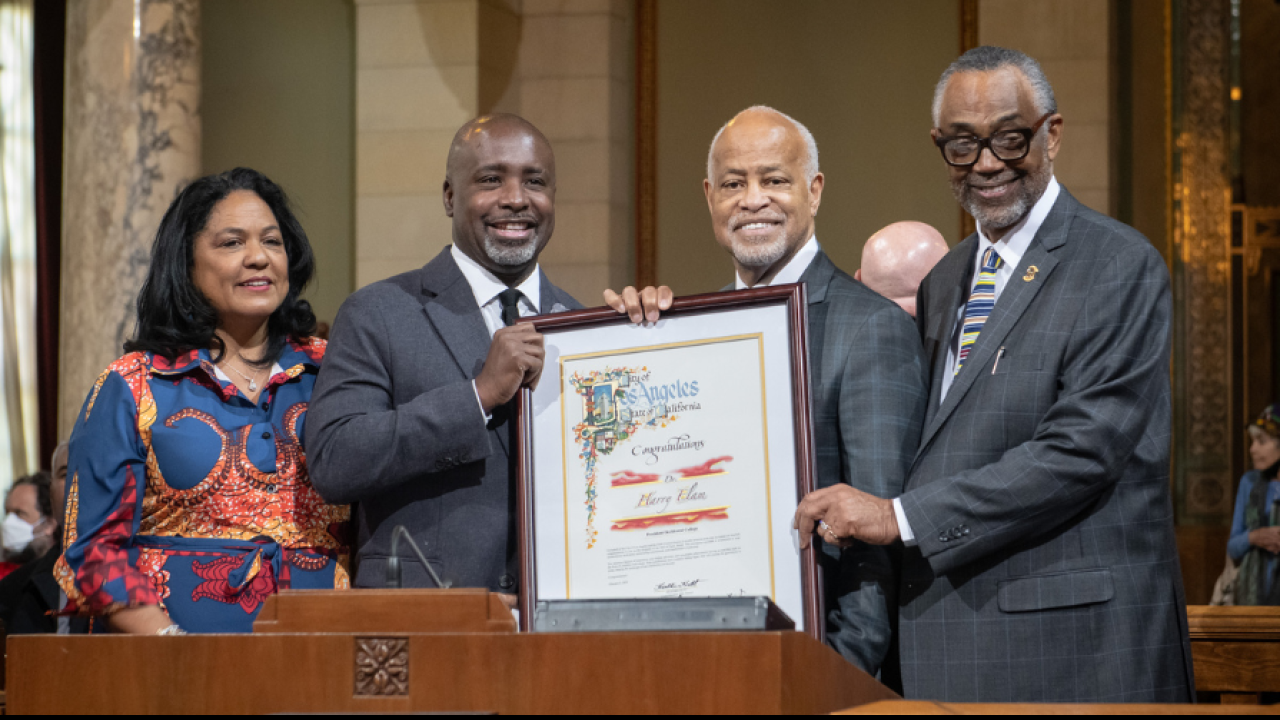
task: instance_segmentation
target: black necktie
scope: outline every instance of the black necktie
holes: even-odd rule
[[[501,315],[504,325],[511,326],[515,324],[520,318],[519,305],[519,301],[522,296],[521,291],[514,289],[508,289],[499,293],[498,297],[501,309]]]

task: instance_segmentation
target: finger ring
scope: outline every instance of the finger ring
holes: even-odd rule
[[[839,537],[836,535],[831,527],[823,521],[819,521],[818,527],[820,532],[825,535],[830,537],[835,542],[839,543]]]

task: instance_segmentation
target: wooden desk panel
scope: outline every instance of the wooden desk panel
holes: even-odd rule
[[[1276,709],[1258,706],[1250,707],[1212,705],[1132,704],[1048,704],[1026,703],[1001,704],[991,703],[948,703],[928,701],[879,701],[835,713],[841,715],[1235,715],[1239,714],[1254,715],[1274,714]]]
[[[1188,606],[1187,610],[1196,685],[1202,702],[1220,701],[1238,708],[1240,703],[1258,703],[1260,692],[1280,691],[1280,607],[1260,607]]]
[[[356,697],[356,647],[365,636],[350,634],[290,634],[165,637],[90,636],[26,636],[9,638],[9,713],[210,713],[463,711],[513,713],[803,713],[826,712],[896,695],[809,637],[794,633],[388,634],[382,637],[407,641],[405,682],[385,684],[391,693],[403,686],[404,695]]]

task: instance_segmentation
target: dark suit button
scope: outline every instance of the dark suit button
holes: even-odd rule
[[[509,574],[505,574],[500,577],[498,585],[503,590],[511,591],[515,586],[515,580],[513,576]]]
[[[939,541],[944,543],[949,541],[950,537],[945,533],[943,533],[939,535]]]
[[[951,536],[957,539],[961,537],[962,535],[961,529],[959,527],[951,529]]]
[[[269,410],[270,408],[270,402],[263,402],[262,405],[263,410]]]
[[[267,440],[271,439],[272,436],[270,432],[264,431],[262,434],[262,439]]]
[[[967,536],[970,534],[970,529],[966,526],[962,526],[962,527],[961,531],[962,535]]]

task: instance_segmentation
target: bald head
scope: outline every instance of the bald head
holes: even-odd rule
[[[480,116],[462,125],[455,134],[448,153],[446,172],[446,179],[455,177],[455,173],[474,155],[477,145],[496,136],[503,136],[513,133],[526,136],[536,144],[541,145],[554,160],[549,141],[545,137],[533,124],[518,115],[503,113]]]
[[[815,139],[810,131],[801,123],[788,115],[768,106],[756,105],[743,110],[723,126],[714,136],[708,153],[707,170],[707,177],[710,181],[714,177],[716,146],[727,131],[734,127],[740,130],[753,130],[777,128],[785,133],[793,131],[803,145],[805,153],[803,162],[806,181],[811,181],[819,172],[818,152]]]
[[[914,317],[916,313],[916,293],[921,282],[933,267],[950,249],[939,231],[924,223],[907,221],[895,223],[885,227],[869,238],[863,248],[861,266],[855,277],[876,292],[894,301]]]
[[[463,125],[456,133],[449,152],[443,189],[443,202],[446,213],[453,221],[453,239],[455,247],[512,288],[518,285],[536,269],[537,257],[551,237],[554,229],[555,163],[550,143],[531,123],[515,115],[499,114],[479,117]]]

